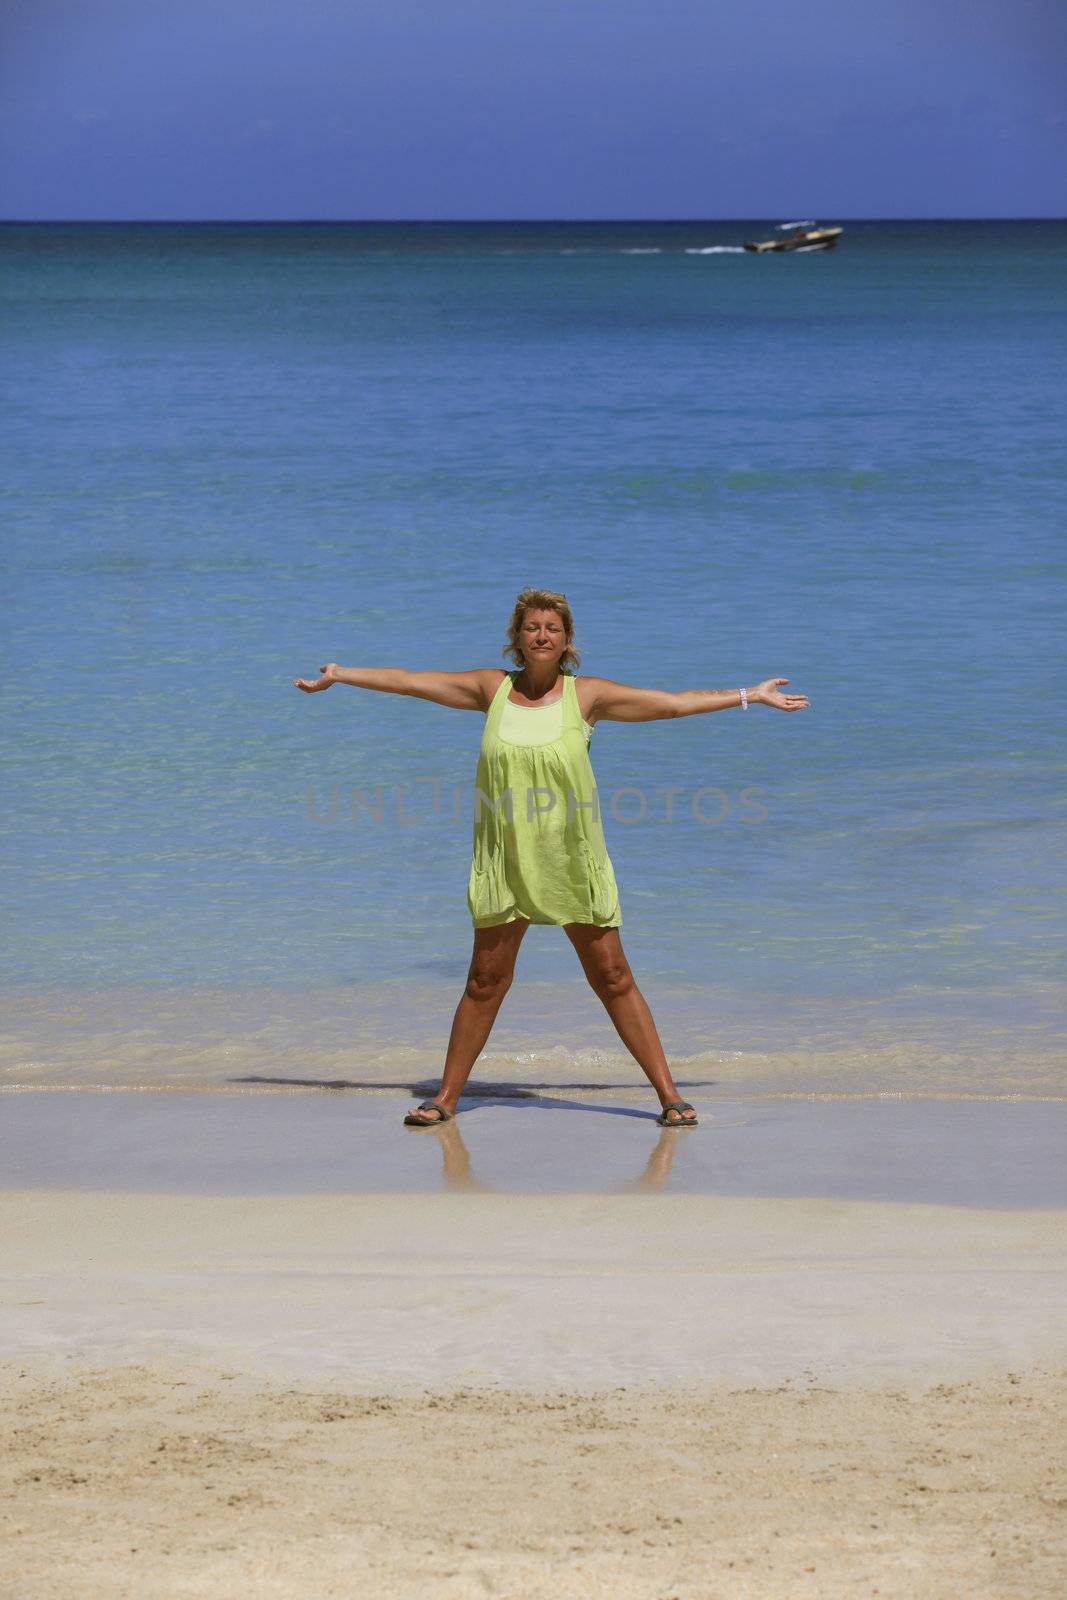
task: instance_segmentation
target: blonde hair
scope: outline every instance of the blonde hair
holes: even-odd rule
[[[538,588],[525,588],[517,597],[507,629],[507,641],[502,650],[502,655],[509,656],[518,667],[524,666],[524,655],[518,642],[520,630],[527,611],[533,609],[554,610],[560,617],[564,627],[567,643],[559,661],[560,671],[576,673],[580,662],[580,654],[573,644],[574,624],[570,606],[564,594]]]

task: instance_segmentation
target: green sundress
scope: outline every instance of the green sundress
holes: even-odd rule
[[[548,743],[517,744],[500,737],[499,723],[516,674],[505,674],[486,715],[475,781],[473,854],[468,883],[468,907],[475,927],[490,927],[521,918],[537,924],[558,925],[581,923],[614,928],[623,925],[617,885],[605,842],[596,787],[573,674],[562,675],[562,734]]]

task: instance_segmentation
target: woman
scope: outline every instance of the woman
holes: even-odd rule
[[[577,952],[588,981],[605,1006],[620,1036],[654,1087],[663,1108],[657,1121],[665,1126],[696,1126],[695,1108],[679,1097],[651,1013],[633,978],[618,933],[622,920],[613,868],[605,846],[588,746],[596,721],[649,721],[759,704],[794,712],[810,704],[805,696],[780,692],[788,678],[770,678],[751,689],[670,691],[639,688],[597,677],[578,678],[573,619],[565,594],[528,587],[516,598],[504,651],[519,670],[488,668],[456,673],[323,666],[318,681],[294,680],[295,686],[311,694],[337,683],[419,697],[447,706],[486,713],[475,787],[474,849],[468,884],[468,904],[474,927],[474,946],[466,987],[455,1014],[439,1091],[404,1117],[409,1126],[432,1126],[451,1120],[472,1067],[483,1048],[512,979],[518,948],[530,923],[563,926]]]

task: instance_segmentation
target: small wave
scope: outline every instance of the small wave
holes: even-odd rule
[[[713,246],[711,247],[686,247],[685,254],[704,255],[727,253],[744,253],[743,247],[735,246]]]
[[[624,248],[619,252],[625,255],[646,255],[662,253],[662,247],[634,247],[632,248]]]

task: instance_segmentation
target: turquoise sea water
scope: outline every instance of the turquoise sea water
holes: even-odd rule
[[[436,1069],[471,948],[465,897],[480,716],[339,686],[309,699],[290,686],[325,662],[455,669],[498,664],[512,599],[528,582],[566,590],[575,611],[583,670],[647,686],[724,688],[782,675],[813,704],[792,717],[757,707],[664,723],[599,725],[591,748],[624,912],[623,942],[671,1053],[711,1066],[757,1054],[779,1088],[1050,1090],[1064,1062],[1064,511],[1067,482],[1067,223],[851,223],[837,252],[757,258],[737,247],[766,223],[578,225],[3,225],[0,236],[7,411],[0,495],[6,623],[3,717],[7,1082],[371,1078]],[[634,1072],[559,930],[531,928],[489,1052],[530,1073]]]

